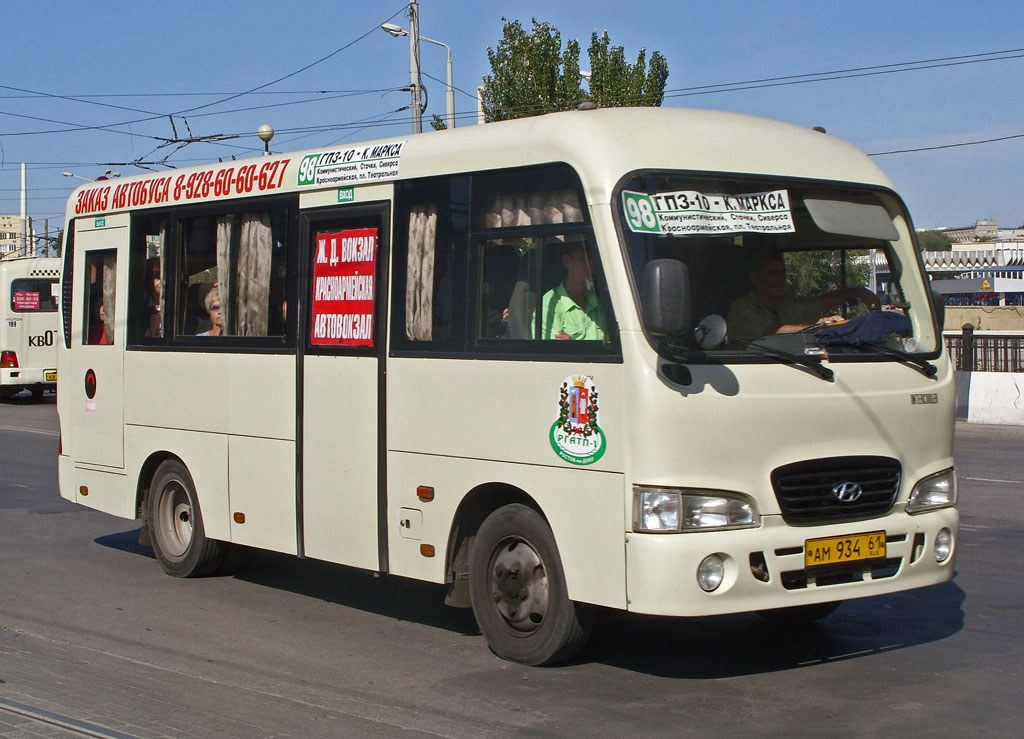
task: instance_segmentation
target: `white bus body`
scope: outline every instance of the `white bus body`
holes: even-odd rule
[[[908,215],[886,176],[854,146],[810,129],[742,115],[683,109],[622,109],[571,112],[83,185],[69,200],[64,271],[63,343],[59,353],[62,496],[117,516],[143,519],[165,571],[182,577],[224,571],[243,548],[260,548],[449,585],[449,604],[472,607],[492,650],[507,658],[536,665],[567,658],[584,643],[595,606],[671,616],[701,616],[757,610],[794,619],[820,618],[840,601],[940,583],[951,578],[958,531],[952,448],[954,384]],[[885,254],[894,277],[879,312],[842,306],[847,323],[784,334],[732,317],[763,259],[782,259],[797,293],[838,292],[791,302],[823,314],[832,295],[878,303],[861,288],[870,251]]]
[[[57,348],[60,338],[58,310],[58,293],[61,265],[59,258],[20,258],[0,260],[0,400],[23,390],[29,390],[38,398],[47,390],[55,390],[57,382]]]

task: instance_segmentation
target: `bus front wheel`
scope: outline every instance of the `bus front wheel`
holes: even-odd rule
[[[178,577],[199,577],[215,573],[224,562],[227,551],[227,544],[206,537],[194,485],[186,466],[177,460],[167,460],[158,466],[146,500],[147,517],[154,552],[166,574]]]
[[[527,665],[542,665],[569,659],[581,649],[588,638],[594,617],[593,608],[571,601],[568,597],[564,575],[554,538],[546,522],[535,510],[521,504],[511,504],[496,510],[483,521],[475,537],[470,557],[470,595],[476,620],[490,648],[500,657]]]

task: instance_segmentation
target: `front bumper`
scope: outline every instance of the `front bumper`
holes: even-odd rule
[[[912,516],[900,511],[876,519],[820,526],[796,527],[788,525],[779,515],[764,516],[760,528],[700,533],[652,534],[627,533],[627,610],[643,614],[674,616],[699,616],[744,612],[842,600],[901,591],[944,582],[952,578],[958,539],[958,511],[953,507]],[[804,569],[804,543],[807,539],[854,534],[886,530],[886,560],[847,564],[828,571],[808,571]],[[697,565],[709,554],[719,554],[726,562],[724,582],[712,593],[702,591],[696,580]],[[936,535],[943,527],[952,533],[952,552],[944,562],[936,563],[933,550]],[[752,561],[764,563],[767,574],[758,578],[752,566]]]

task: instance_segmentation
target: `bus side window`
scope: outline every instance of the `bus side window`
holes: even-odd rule
[[[561,340],[608,342],[604,284],[598,280],[597,252],[592,245],[578,189],[566,172],[554,167],[519,173],[504,173],[481,181],[486,206],[478,215],[482,234],[509,234],[480,242],[478,257],[480,266],[477,289],[477,327],[475,339],[480,343],[495,339],[556,341]],[[551,184],[566,186],[551,190]]]
[[[183,235],[182,287],[178,336],[231,336],[254,337],[281,336],[285,333],[284,298],[287,281],[287,232],[288,210],[280,209],[235,212],[189,219],[180,224]]]
[[[466,261],[466,231],[468,219],[469,177],[455,176],[403,183],[397,193],[398,207],[396,212],[394,244],[395,273],[393,281],[392,342],[396,348],[419,351],[460,350],[463,346],[462,324]]]
[[[130,268],[129,318],[130,342],[140,341],[151,343],[164,336],[164,321],[166,261],[167,223],[164,219],[141,217],[133,220],[133,235]]]
[[[109,345],[114,343],[116,279],[116,252],[111,250],[89,252],[86,256],[85,314],[84,343],[88,345]]]

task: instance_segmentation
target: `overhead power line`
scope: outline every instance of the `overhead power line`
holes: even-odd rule
[[[1024,48],[1006,50],[888,64],[766,78],[727,83],[713,84],[671,89],[665,91],[665,97],[678,97],[797,84],[812,82],[906,72],[937,68],[1015,59],[1024,57]]]
[[[170,116],[180,116],[215,106],[243,96],[261,91],[268,87],[295,76],[337,55],[372,34],[379,28],[380,24],[377,24],[358,37],[320,58],[294,71],[245,91],[233,94],[205,104],[169,113],[151,113],[145,118],[95,126],[86,126],[36,117],[37,120],[73,127],[59,130],[16,133],[0,133],[0,136],[52,134],[91,130],[112,130],[116,132],[132,135],[128,132],[116,131],[117,127],[152,121]],[[400,9],[383,21],[387,23],[405,10],[405,4]],[[1,112],[3,114],[30,119],[34,117]],[[66,96],[52,95],[57,98],[72,99]],[[75,98],[79,102],[90,102],[86,100]],[[41,95],[49,95],[46,93],[37,93]],[[8,87],[2,89],[17,89]],[[149,111],[136,111],[147,113]],[[159,138],[153,136],[147,138]],[[101,103],[94,104],[107,105]]]
[[[889,151],[872,153],[867,156],[881,156],[894,154],[909,153],[954,148],[999,142],[1016,139],[1024,138],[1024,134],[1017,134],[1008,136],[965,142],[961,142],[948,144]]]

